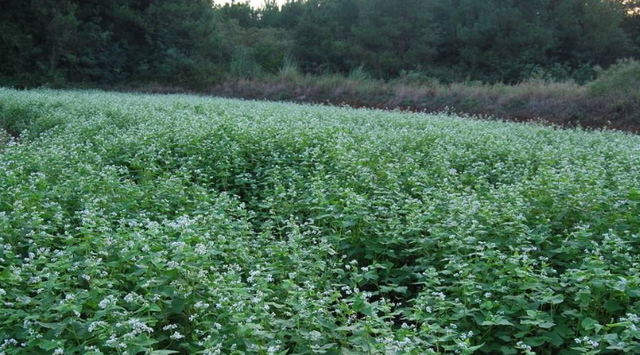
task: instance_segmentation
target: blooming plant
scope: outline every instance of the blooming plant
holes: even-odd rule
[[[181,96],[157,96],[96,92],[0,89],[0,127],[15,136],[0,144],[0,354],[450,354],[640,354],[640,137],[620,133],[562,130],[536,125],[462,119],[445,114],[431,115]]]

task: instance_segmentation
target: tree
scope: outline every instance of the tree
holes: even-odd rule
[[[504,81],[513,82],[521,79],[521,72],[524,67],[531,64],[543,65],[547,64],[548,52],[554,47],[554,31],[546,25],[549,17],[549,0],[518,1],[514,0],[490,0],[479,2],[471,0],[459,0],[453,10],[453,20],[456,26],[454,45],[459,48],[460,63],[472,78],[493,81]]]
[[[304,12],[300,17],[294,32],[294,55],[305,71],[316,73],[333,72],[339,72],[347,70],[349,66],[349,43],[351,28],[354,19],[358,16],[356,7],[353,0],[310,0],[305,3]]]
[[[609,65],[614,63],[616,59],[631,54],[631,48],[629,40],[621,25],[626,15],[626,10],[622,3],[617,1],[589,0],[584,0],[583,7],[583,15],[582,22],[584,35],[582,39],[581,54],[584,58],[596,64],[603,65]]]
[[[442,42],[443,34],[435,16],[442,2],[429,0],[404,0],[393,2],[382,0],[359,0],[358,5],[359,15],[357,24],[353,30],[352,44],[355,50],[355,61],[364,63],[378,75],[382,77],[396,77],[402,69],[413,69],[420,66],[428,66],[434,63],[438,55],[438,47]]]
[[[0,15],[0,84],[26,86],[44,84],[85,83],[103,85],[122,83],[158,82],[183,86],[203,87],[226,77],[232,66],[270,73],[276,71],[285,56],[293,55],[303,71],[310,73],[345,73],[362,65],[368,73],[378,78],[392,79],[408,71],[417,71],[420,76],[430,76],[448,82],[465,78],[490,82],[517,82],[542,72],[554,78],[590,77],[595,64],[607,68],[621,58],[640,56],[640,0],[289,0],[280,7],[274,0],[265,0],[264,6],[254,9],[246,2],[235,2],[222,6],[214,6],[210,0],[5,0]]]

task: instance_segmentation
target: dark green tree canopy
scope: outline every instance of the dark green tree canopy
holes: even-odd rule
[[[181,1],[176,0],[5,0],[0,15],[0,84],[22,86],[71,83],[104,84],[153,82],[195,87],[202,87],[235,76],[257,75],[278,72],[284,58],[293,58],[303,71],[309,73],[348,73],[356,67],[377,78],[390,79],[411,71],[446,82],[469,79],[490,82],[517,82],[542,73],[556,79],[588,80],[595,66],[607,68],[621,58],[636,57],[640,54],[640,3],[636,0],[341,0],[290,0],[280,6],[273,0],[267,0],[262,8],[253,8],[243,1],[219,6],[208,0]]]

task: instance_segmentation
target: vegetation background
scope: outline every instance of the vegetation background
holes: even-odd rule
[[[446,112],[432,115],[181,95],[164,96],[85,90],[20,89],[43,86],[174,92],[188,91],[256,99],[286,100],[423,111],[453,111],[518,120],[544,119],[553,123],[640,130],[640,19],[638,2],[606,0],[327,0],[291,1],[281,6],[269,1],[259,10],[242,3],[215,7],[210,0],[49,0],[4,0],[0,13],[0,86],[0,107],[0,355],[129,354],[283,355],[288,354],[444,354],[563,355],[640,354],[640,136],[607,131],[562,130],[531,124],[464,119]]]
[[[359,106],[437,111],[447,108],[462,112],[525,120],[543,118],[547,121],[638,130],[640,67],[630,59],[640,56],[640,2],[636,0],[397,0],[291,0],[279,6],[274,0],[267,0],[262,8],[254,8],[244,2],[216,5],[210,0],[118,0],[110,1],[86,0],[7,0],[0,15],[0,85],[20,88],[40,86],[61,87],[77,86],[169,92],[190,90],[228,96],[322,102]],[[584,85],[600,78],[602,82],[589,86]]]

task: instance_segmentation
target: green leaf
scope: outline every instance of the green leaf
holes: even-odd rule
[[[618,301],[614,300],[609,300],[605,302],[604,307],[608,312],[613,313],[620,311],[624,309]]]
[[[636,288],[634,289],[627,289],[626,292],[627,295],[632,298],[640,298],[640,288]]]
[[[344,221],[342,225],[344,228],[348,228],[353,226],[357,224],[357,220],[353,219],[349,219],[345,221]]]
[[[500,319],[490,320],[489,321],[487,320],[483,321],[481,325],[484,326],[493,326],[498,325],[513,326],[514,324],[509,321],[508,320],[503,318],[498,318]]]
[[[343,326],[335,328],[336,331],[353,331],[359,328],[355,325],[352,326]]]
[[[60,346],[58,342],[53,341],[44,339],[38,339],[36,342],[37,346],[42,349],[47,351],[52,350],[59,347]]]
[[[545,339],[552,344],[557,347],[560,347],[564,342],[563,338],[559,335],[557,331],[552,331],[554,332],[549,332],[545,334],[544,335]]]
[[[586,330],[591,330],[596,328],[600,325],[599,324],[595,319],[588,317],[584,319],[583,319],[580,324]]]
[[[555,304],[559,304],[563,302],[564,302],[564,296],[559,294],[548,298],[548,303]]]
[[[524,339],[524,341],[527,345],[534,347],[540,346],[545,343],[546,340],[542,337],[531,337]]]
[[[185,305],[186,301],[184,298],[180,297],[175,297],[172,299],[170,311],[173,314],[179,314],[183,312]]]

